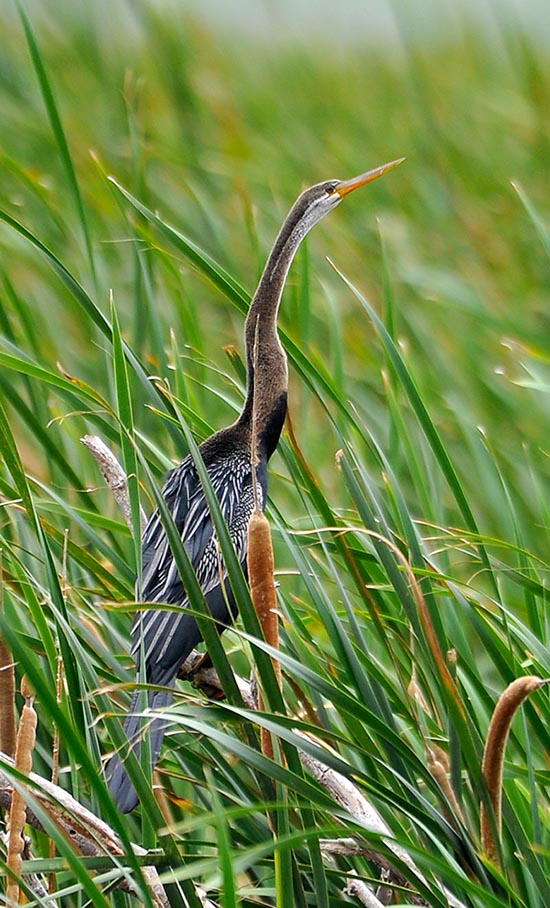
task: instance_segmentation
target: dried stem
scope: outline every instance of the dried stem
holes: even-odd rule
[[[59,730],[56,723],[53,730],[52,753],[52,764],[50,777],[53,784],[57,784],[59,767],[59,751],[60,743]],[[63,662],[61,653],[58,648],[56,660],[57,661],[56,676],[56,701],[59,706],[62,700],[63,680],[64,675],[63,668]],[[55,857],[56,849],[54,840],[50,838],[48,849],[48,854],[49,858]],[[49,877],[48,886],[48,892],[53,892],[55,885],[55,876],[52,872]],[[64,556],[67,550],[64,549]],[[64,572],[64,578],[67,573]]]
[[[350,875],[346,887],[345,891],[347,895],[357,898],[360,903],[368,908],[384,908],[384,904],[379,900],[365,883],[354,875]]]
[[[427,747],[427,767],[432,776],[438,783],[441,789],[445,795],[454,814],[463,824],[464,818],[459,804],[451,784],[449,776],[449,770],[447,756],[442,749],[436,746]],[[450,821],[454,818],[449,817]]]
[[[122,513],[129,528],[133,529],[130,501],[129,499],[126,474],[117,459],[104,442],[98,436],[90,435],[85,435],[80,440],[88,449],[96,461],[104,479]],[[140,528],[143,533],[146,521],[146,516],[144,511],[140,508]]]
[[[0,636],[0,750],[13,757],[15,752],[16,732],[15,709],[15,668],[11,652]],[[2,564],[2,554],[0,549],[0,612],[3,612],[3,587]]]
[[[116,834],[109,826],[80,804],[64,790],[34,773],[27,771],[28,787],[33,799],[63,833],[79,854],[86,856],[123,856],[125,852],[121,842]],[[169,908],[169,903],[155,867],[147,866],[142,868],[145,881],[151,892],[155,908]],[[0,764],[0,806],[8,806],[15,801],[18,793],[12,786],[9,776],[4,773]],[[44,829],[33,812],[27,808],[26,817],[28,823],[38,829]],[[5,766],[15,766],[14,761],[0,753],[0,762]],[[133,852],[139,856],[147,855],[147,851],[139,845],[132,845]],[[126,883],[128,876],[123,876]]]
[[[37,717],[33,706],[34,694],[24,677],[21,683],[21,692],[25,700],[20,719],[17,736],[15,754],[15,768],[24,775],[29,775],[32,765],[32,753],[35,745]],[[23,832],[26,819],[25,798],[23,792],[19,789],[14,789],[12,796],[9,818],[9,827],[7,857],[7,867],[17,878],[21,877],[22,865],[23,860],[22,855],[25,848],[25,842]],[[6,887],[6,901],[18,904],[20,896],[20,888],[18,880],[10,877]]]

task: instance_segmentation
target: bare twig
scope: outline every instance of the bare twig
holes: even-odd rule
[[[133,528],[130,501],[129,499],[126,474],[117,459],[104,442],[96,435],[85,435],[80,440],[88,449],[96,461],[104,479],[121,511],[127,524],[132,531]],[[140,508],[140,527],[142,533],[145,526],[146,516],[144,511]]]
[[[221,700],[225,698],[225,694],[216,671],[209,659],[208,654],[203,654],[193,650],[179,669],[178,676],[181,680],[190,682],[195,688],[199,690],[210,700]],[[250,709],[256,709],[256,700],[250,682],[235,675],[235,679],[245,705]]]
[[[110,827],[58,786],[32,772],[27,772],[31,797],[62,831],[79,854],[87,856],[123,856],[125,852],[121,842],[116,834]],[[156,908],[169,908],[169,902],[163,887],[159,880],[157,868],[145,865],[142,869],[144,879],[151,892]],[[9,776],[2,771],[2,766],[15,767],[14,761],[5,755],[0,753],[0,805],[8,806],[17,793],[13,789]],[[26,808],[26,821],[37,828],[43,828],[33,812]],[[145,856],[148,852],[140,846],[132,844],[132,850],[138,856]]]
[[[346,894],[358,899],[360,903],[368,908],[384,908],[384,904],[376,897],[368,886],[360,879],[350,874],[345,890]]]
[[[331,796],[337,804],[353,816],[365,830],[383,836],[383,842],[390,851],[422,881],[423,877],[413,861],[405,850],[393,840],[391,831],[376,809],[349,779],[324,764],[304,751],[299,751],[301,762]],[[392,866],[391,860],[362,844],[358,840],[366,857],[385,871],[391,871],[391,881],[405,887],[409,886],[404,876]],[[425,904],[423,899],[414,900],[416,904]],[[349,848],[350,839],[344,839]],[[306,738],[301,732],[295,732]]]

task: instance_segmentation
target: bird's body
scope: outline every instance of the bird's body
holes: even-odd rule
[[[195,618],[185,610],[186,594],[172,555],[159,513],[156,509],[148,521],[142,539],[143,561],[141,601],[183,606],[178,611],[149,609],[137,612],[132,627],[132,654],[138,667],[143,657],[147,682],[165,689],[148,692],[148,707],[153,710],[165,709],[172,702],[172,689],[180,666],[202,639]],[[220,572],[223,568],[210,513],[193,460],[189,455],[169,475],[161,492],[189,556],[210,611],[221,627],[228,623],[234,602],[230,585],[220,586]],[[235,424],[210,437],[199,448],[240,562],[246,571],[247,526],[254,504],[250,454]],[[108,771],[110,789],[122,812],[129,812],[137,805],[137,797],[122,762],[115,756]],[[137,740],[142,722],[138,714],[140,691],[134,693],[124,730],[129,741]],[[156,763],[164,734],[165,722],[154,718],[148,725],[149,742],[152,765]],[[257,493],[260,504],[264,502],[266,491],[266,470],[257,469]]]
[[[220,598],[213,611],[222,624],[230,618],[224,603],[231,591],[219,590],[220,556],[210,514],[193,460],[189,456],[170,474],[162,493],[195,571],[199,585],[212,606],[215,599]],[[244,563],[246,555],[247,524],[254,506],[254,497],[249,453],[240,442],[237,431],[233,428],[207,440],[200,450],[239,560]],[[163,685],[171,682],[178,669],[191,650],[200,640],[200,635],[193,620],[193,627],[185,627],[184,616],[175,611],[160,612],[149,610],[137,614],[134,622],[132,656],[139,662],[142,647],[150,683]],[[185,592],[157,511],[147,525],[143,538],[143,564],[142,599],[146,602],[161,602],[180,605],[185,599]]]
[[[242,412],[236,422],[205,440],[199,448],[239,560],[246,571],[247,526],[256,502],[263,510],[267,493],[267,463],[277,445],[286,414],[288,377],[286,357],[277,334],[278,308],[287,273],[298,246],[308,230],[341,200],[345,194],[385,173],[400,161],[396,161],[349,181],[330,180],[310,188],[298,198],[280,230],[251,303],[245,326],[245,342],[247,361],[247,393]],[[147,693],[149,709],[165,708],[172,700],[172,691],[179,667],[202,638],[195,620],[186,609],[188,602],[158,510],[152,512],[142,538],[142,587],[136,594],[141,602],[179,605],[178,610],[148,609],[137,612],[132,629],[132,654],[138,667],[144,664],[147,683],[165,688]],[[226,625],[235,606],[228,584],[223,584],[224,571],[209,510],[193,460],[189,455],[170,474],[161,491],[191,562],[213,618],[221,625]],[[106,770],[110,791],[121,812],[129,812],[139,801],[122,762],[115,755]],[[138,713],[139,690],[135,692],[124,727],[127,739],[137,751],[141,720]],[[157,761],[165,728],[165,721],[153,718],[148,728],[152,766]]]

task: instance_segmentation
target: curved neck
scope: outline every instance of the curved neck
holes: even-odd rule
[[[284,422],[288,384],[287,359],[277,334],[277,317],[283,289],[289,269],[297,249],[306,231],[302,229],[300,220],[295,217],[292,209],[276,239],[250,306],[244,331],[247,363],[247,397],[238,423],[254,430],[260,459],[268,460],[275,448]]]

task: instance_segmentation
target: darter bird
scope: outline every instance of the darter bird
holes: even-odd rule
[[[244,329],[248,388],[243,408],[235,423],[206,439],[199,448],[241,565],[246,572],[247,526],[257,497],[259,506],[264,509],[267,491],[267,464],[278,443],[286,414],[288,380],[287,359],[277,334],[277,317],[282,292],[293,257],[307,232],[351,192],[390,171],[404,159],[398,159],[347,181],[332,179],[315,185],[301,193],[282,224],[251,302]],[[140,602],[177,605],[178,610],[147,609],[137,612],[132,629],[132,652],[138,672],[137,681],[163,687],[147,694],[149,709],[162,710],[172,702],[174,684],[179,668],[201,639],[197,623],[187,609],[188,599],[157,509],[150,516],[142,537],[142,586],[135,592]],[[223,572],[212,519],[192,457],[188,456],[169,475],[161,491],[192,564],[213,618],[223,627],[237,609],[230,590],[223,583]],[[121,812],[131,812],[139,799],[119,755],[113,756],[107,767],[108,788]],[[139,755],[140,726],[144,723],[139,711],[140,690],[135,691],[124,726],[125,736]],[[153,717],[147,727],[152,767],[157,762],[166,726],[165,720]],[[253,485],[251,452],[255,451],[256,493]],[[140,676],[139,666],[145,665],[145,678]]]

